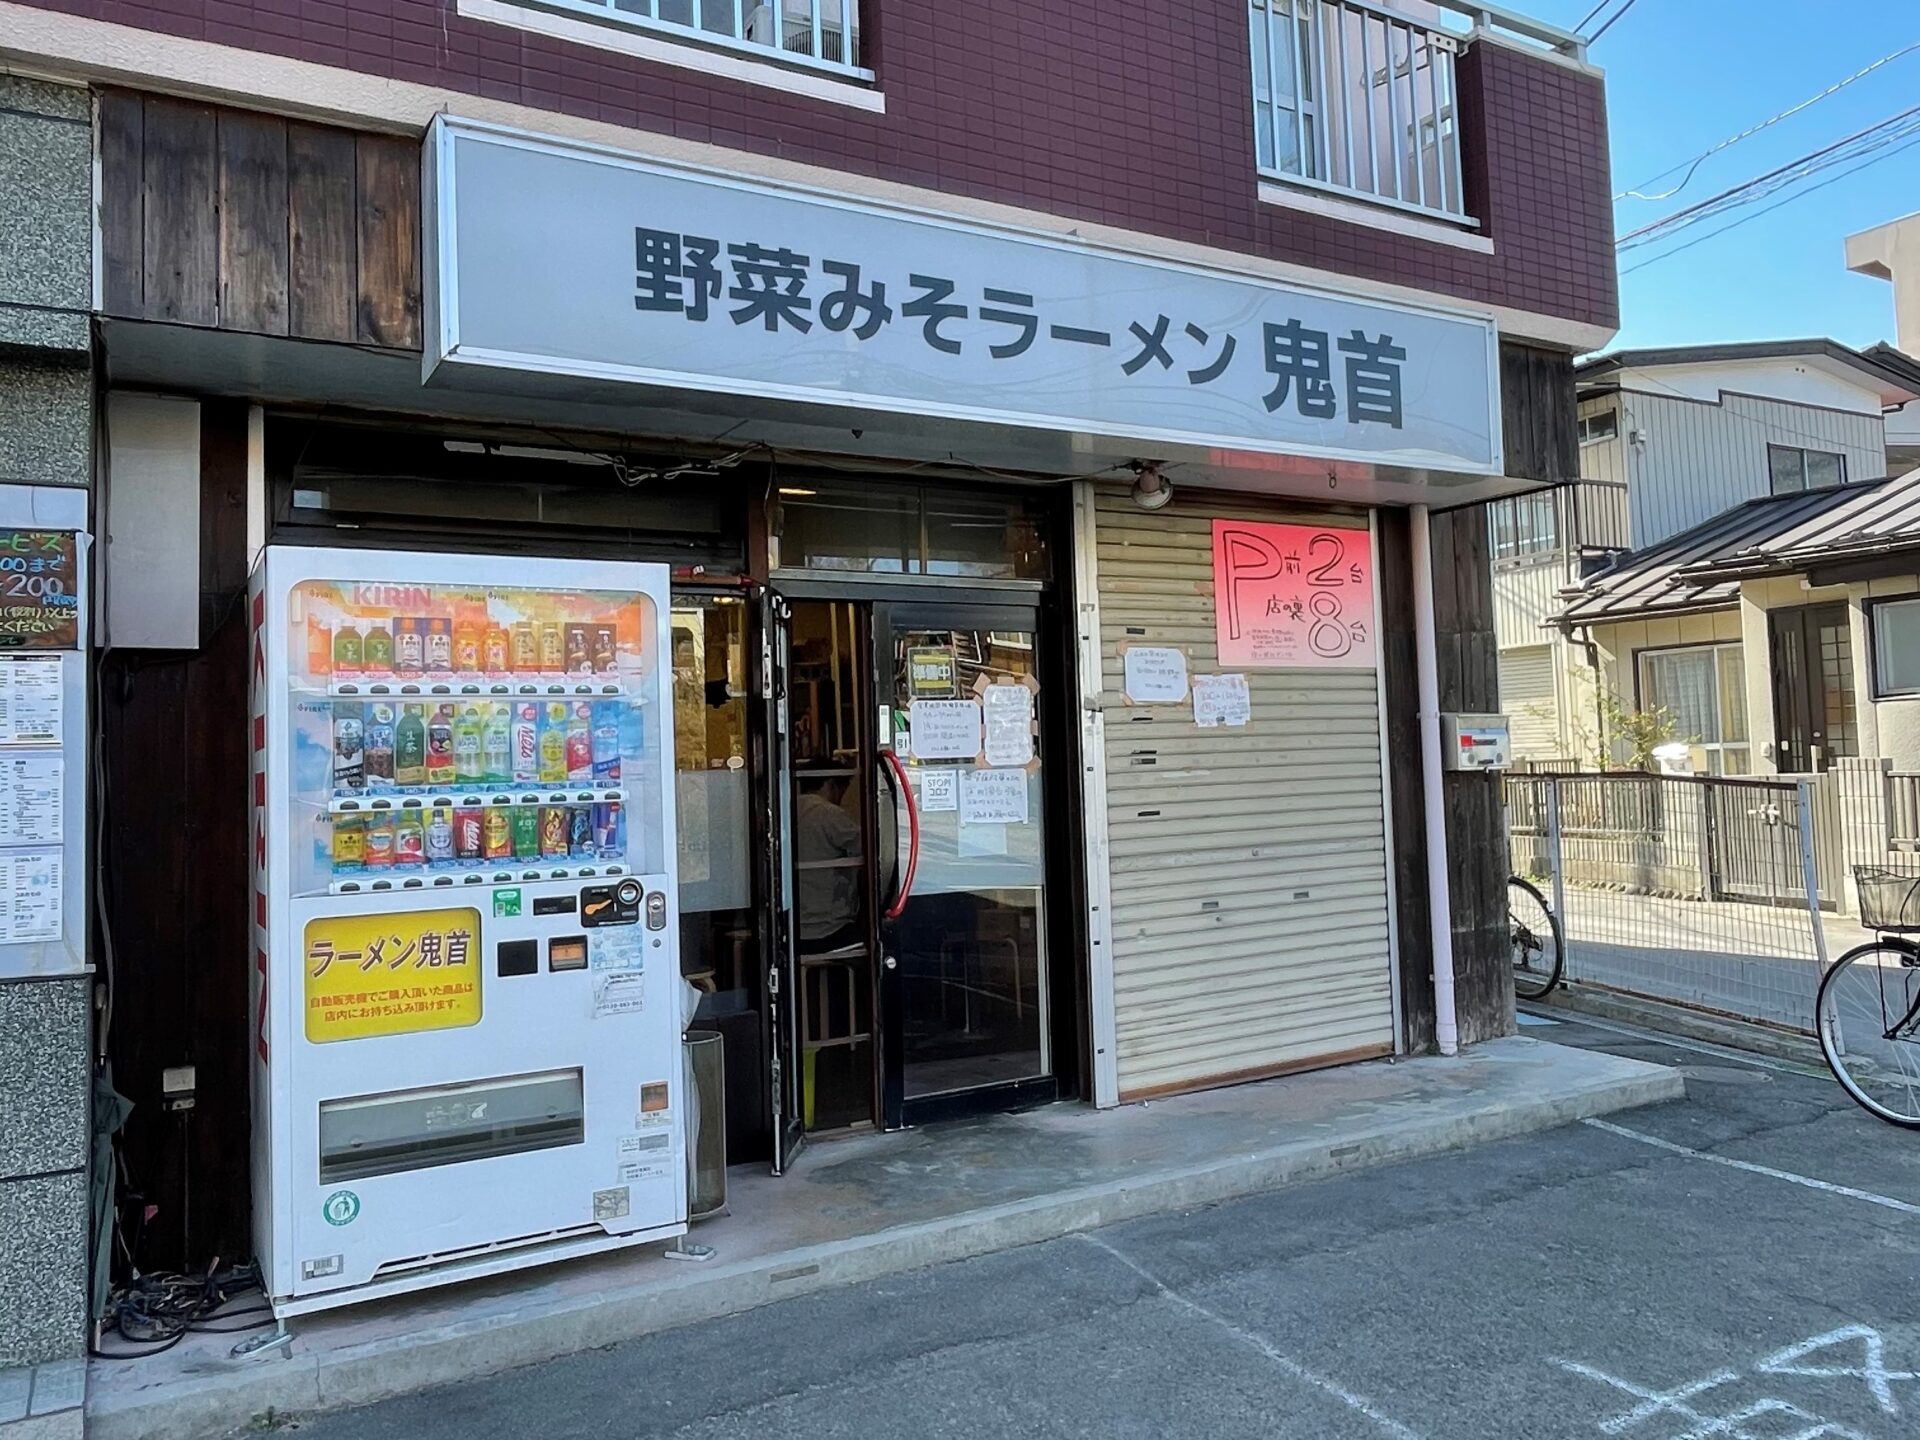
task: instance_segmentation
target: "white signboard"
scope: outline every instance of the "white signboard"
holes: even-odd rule
[[[1033,730],[1034,708],[1033,693],[1022,684],[996,684],[987,686],[982,693],[985,735],[984,754],[989,765],[999,767],[1021,767],[1027,765],[1034,757]]]
[[[920,784],[920,808],[923,813],[952,812],[958,809],[957,788],[957,770],[950,768],[924,770],[918,772]]]
[[[959,815],[962,825],[1028,824],[1028,774],[1023,770],[975,769],[961,773]]]
[[[981,752],[981,706],[976,700],[918,700],[911,703],[909,713],[911,752],[915,758],[923,760],[952,759],[975,759]]]
[[[429,205],[440,233],[427,236],[427,368],[474,365],[1051,430],[1499,475],[1497,333],[1489,318],[1373,300],[912,211],[900,207],[685,170],[589,146],[440,117],[428,133]]]
[[[1186,699],[1188,692],[1187,657],[1178,647],[1130,646],[1123,654],[1124,687],[1127,700],[1136,704],[1161,703],[1177,703]]]
[[[0,743],[55,744],[62,743],[64,695],[60,657],[0,661]]]
[[[1222,725],[1235,727],[1247,724],[1250,718],[1250,697],[1246,676],[1240,673],[1194,675],[1191,682],[1195,721],[1198,728],[1215,728]]]
[[[63,838],[64,761],[58,754],[30,753],[0,754],[0,845],[58,845]]]
[[[0,943],[9,944],[59,940],[62,934],[63,858],[60,849],[37,851],[14,851],[0,855],[0,935]]]

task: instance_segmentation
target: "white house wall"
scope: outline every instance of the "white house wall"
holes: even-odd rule
[[[1880,407],[1879,390],[1863,376],[1856,378],[1808,357],[1781,357],[1745,360],[1726,360],[1625,369],[1619,372],[1620,388],[1647,393],[1685,396],[1711,403],[1725,392],[1770,396],[1792,404],[1877,414]]]
[[[1888,757],[1898,773],[1920,773],[1920,696],[1874,701],[1871,644],[1866,615],[1866,602],[1920,593],[1920,576],[1905,575],[1849,585],[1850,613],[1862,754]]]
[[[1637,656],[1643,651],[1687,646],[1743,641],[1742,615],[1732,607],[1707,613],[1596,625],[1591,630],[1603,682],[1624,708],[1640,709]],[[1585,727],[1590,734],[1595,726],[1589,669],[1584,701]]]

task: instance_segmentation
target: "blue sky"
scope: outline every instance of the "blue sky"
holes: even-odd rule
[[[1627,189],[1794,104],[1920,37],[1920,0],[1640,0],[1592,49],[1589,58],[1607,72],[1615,191]],[[1683,252],[1622,275],[1623,326],[1615,347],[1826,335],[1857,346],[1893,337],[1891,286],[1844,269],[1844,236],[1920,209],[1920,143]],[[1920,103],[1920,51],[1915,51],[1793,117],[1714,156],[1675,197],[1661,202],[1621,201],[1615,207],[1617,233],[1624,233]],[[1706,221],[1669,241],[1622,253],[1622,270],[1783,198],[1776,195],[1750,208]],[[1517,0],[1513,8],[1570,27],[1591,9],[1595,0]],[[1831,180],[1838,168],[1802,184]],[[1678,175],[1650,188],[1670,189]]]

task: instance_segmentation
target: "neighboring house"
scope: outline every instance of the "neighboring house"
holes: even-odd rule
[[[1501,700],[1513,723],[1516,756],[1532,761],[1596,759],[1608,721],[1606,697],[1629,709],[1635,705],[1635,686],[1594,687],[1590,657],[1567,634],[1548,625],[1583,579],[1629,550],[1637,554],[1756,500],[1836,489],[1886,475],[1885,407],[1920,401],[1920,368],[1894,350],[1866,354],[1824,338],[1615,352],[1577,366],[1581,479],[1556,491],[1503,500],[1490,507]],[[1715,752],[1715,769],[1740,761]],[[1695,624],[1688,640],[1709,639]]]
[[[1811,774],[1851,757],[1884,757],[1899,771],[1920,771],[1920,471],[1906,476],[1822,491],[1774,495],[1749,501],[1592,575],[1554,621],[1572,646],[1589,657],[1599,687],[1635,709],[1663,708],[1674,716],[1678,738],[1691,744],[1695,771],[1720,774]]]
[[[1867,355],[1896,355],[1903,361],[1920,347],[1920,212],[1847,237],[1845,244],[1845,264],[1854,272],[1890,282],[1894,293],[1896,351],[1885,345],[1873,347]],[[1920,400],[1889,409],[1887,416],[1888,473],[1899,474],[1920,465]]]

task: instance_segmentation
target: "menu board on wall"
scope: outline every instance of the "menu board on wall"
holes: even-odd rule
[[[0,648],[54,650],[79,648],[78,546],[75,531],[0,529]]]

